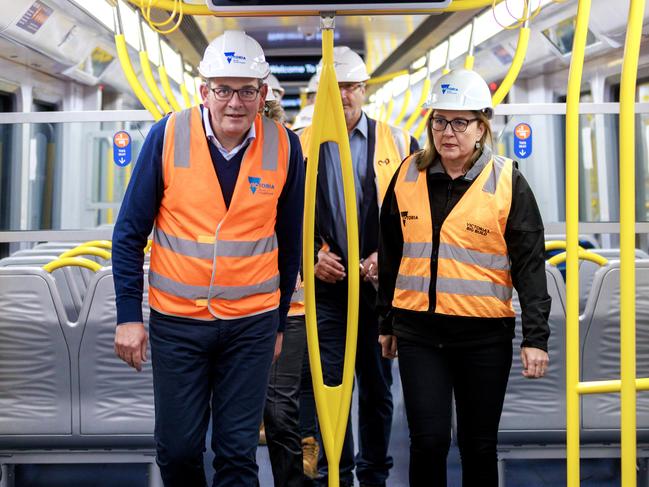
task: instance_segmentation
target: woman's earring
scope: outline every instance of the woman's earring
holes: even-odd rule
[[[479,149],[481,148],[481,144],[480,141],[476,141],[475,145],[475,149]]]

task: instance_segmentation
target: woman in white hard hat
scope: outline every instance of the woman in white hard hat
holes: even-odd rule
[[[411,441],[410,486],[446,486],[446,459],[450,443],[452,395],[455,399],[459,448],[461,453],[463,486],[497,487],[497,434],[512,358],[515,315],[511,300],[514,284],[521,300],[523,341],[520,353],[526,378],[542,378],[548,365],[547,344],[549,334],[548,319],[550,304],[545,278],[543,224],[532,190],[511,159],[493,155],[491,148],[491,94],[485,81],[474,71],[458,70],[441,77],[432,89],[426,147],[405,160],[392,180],[382,205],[379,253],[379,308],[383,317],[379,339],[385,357],[398,356]]]

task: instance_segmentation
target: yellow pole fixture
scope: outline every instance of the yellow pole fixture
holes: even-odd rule
[[[411,84],[412,74],[409,77],[408,87],[404,95],[404,99],[402,103],[402,106],[394,122],[395,127],[400,125],[406,113],[409,106],[410,100],[412,95],[411,90]]]
[[[111,257],[111,253],[107,250],[95,247],[81,246],[66,251],[59,256],[59,259],[70,257],[74,257],[86,255],[91,255],[99,257],[105,260],[109,260]]]
[[[519,33],[517,47],[511,64],[507,74],[498,88],[492,97],[492,102],[494,107],[500,104],[509,92],[519,74],[525,58],[528,47],[530,34],[529,19],[526,19],[523,26],[520,28]],[[527,14],[528,5],[525,1],[525,11]]]
[[[598,254],[579,248],[578,251],[578,258],[581,260],[587,260],[596,263],[601,266],[608,264],[608,259]],[[547,260],[547,263],[551,265],[556,266],[566,261],[567,257],[567,252],[562,252],[558,254]]]
[[[373,77],[366,81],[366,84],[369,85],[385,83],[392,80],[397,77],[409,74],[409,70],[401,70],[398,71],[379,76]]]
[[[114,8],[115,20],[115,41],[117,54],[126,78],[134,93],[143,106],[151,113],[156,121],[160,120],[164,116],[160,112],[155,104],[142,87],[138,80],[128,55],[128,50],[125,38],[122,32],[121,17],[119,11],[119,1]]]
[[[636,471],[636,319],[635,300],[636,296],[635,275],[635,161],[635,104],[638,63],[646,0],[631,0],[628,18],[620,90],[620,120],[619,124],[620,156],[620,287],[621,300],[620,307],[621,409],[621,482],[623,487],[635,487],[637,482]]]
[[[472,21],[468,52],[465,59],[464,68],[468,70],[473,70],[475,58],[474,53],[474,37],[476,22],[476,17],[474,17]]]
[[[335,74],[333,58],[333,39],[334,17],[321,17],[323,58],[321,76],[316,96],[306,174],[303,251],[303,261],[305,292],[305,305],[309,358],[320,429],[328,462],[329,487],[339,487],[339,463],[348,422],[353,382],[357,341],[359,286],[359,252],[357,212],[354,179],[348,135],[338,86]],[[315,201],[318,161],[321,142],[337,142],[342,169],[347,228],[348,266],[347,272],[348,282],[347,325],[342,384],[333,386],[324,384],[319,347],[315,300],[314,249]]]
[[[560,250],[565,250],[566,248],[566,241],[560,240],[551,240],[545,242],[545,251]],[[580,245],[578,248],[584,250]]]
[[[158,87],[151,68],[144,32],[142,24],[142,20],[139,14],[138,15],[140,42],[141,49],[139,53],[140,66],[141,66],[145,81],[153,97],[164,114],[171,112],[172,110]]]
[[[420,96],[412,114],[408,118],[404,127],[408,132],[411,129],[418,117],[422,115],[422,106],[427,100],[429,96],[431,85],[429,66],[430,66],[430,53],[428,53],[426,61],[426,67],[425,76],[421,91]]]
[[[43,266],[43,269],[50,273],[57,269],[68,266],[74,266],[86,268],[96,272],[103,267],[98,263],[81,257],[69,257],[67,258],[60,258],[53,261]]]
[[[160,63],[158,68],[158,72],[163,89],[166,97],[174,111],[178,112],[182,110],[181,106],[176,99],[171,87],[164,63],[164,59],[161,44],[162,40],[159,40],[160,58]]]
[[[183,71],[182,76],[182,80],[179,84],[181,95],[185,105],[185,108],[192,108],[192,101],[187,88],[187,79],[188,75],[186,75],[185,68],[185,64],[182,55],[180,55],[181,66]]]
[[[579,106],[585,48],[591,5],[591,0],[579,0],[572,54],[568,82],[566,116],[566,246],[567,255],[566,264],[566,292],[567,302],[566,325],[566,414],[567,468],[567,487],[578,487],[580,479],[580,444],[579,431],[580,419],[578,386],[579,380],[579,272],[578,263],[579,237]]]
[[[425,114],[423,115],[422,116],[416,128],[413,133],[414,138],[418,140],[419,138],[423,133],[425,129],[428,122],[430,116],[431,110],[427,110]]]
[[[92,240],[94,241],[89,241],[82,244],[74,248],[87,247],[92,247],[104,249],[112,249],[112,242],[109,240]]]

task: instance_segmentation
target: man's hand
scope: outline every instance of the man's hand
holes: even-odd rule
[[[284,333],[282,332],[278,332],[276,338],[276,339],[273,358],[273,363],[275,363],[279,357],[281,353],[283,344],[283,339]]]
[[[379,335],[378,340],[381,346],[382,351],[382,355],[384,358],[393,359],[397,357],[397,337],[393,335]]]
[[[529,347],[521,347],[521,358],[523,369],[522,373],[524,377],[532,379],[536,378],[540,378],[544,376],[548,366],[549,360],[547,352],[537,348]]]
[[[378,279],[378,252],[374,252],[371,254],[361,262],[361,267],[360,272],[362,278],[367,282],[376,282]]]
[[[325,282],[332,284],[345,278],[346,275],[344,266],[340,263],[341,258],[334,253],[324,249],[320,249],[318,252],[318,261],[315,265],[314,271],[317,278]]]
[[[147,361],[147,345],[148,337],[143,323],[139,322],[132,322],[118,325],[116,329],[115,338],[115,352],[117,356],[139,372],[142,370],[142,363]]]

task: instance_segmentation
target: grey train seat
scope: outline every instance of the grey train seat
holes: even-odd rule
[[[93,441],[104,443],[110,438],[110,445],[125,447],[144,446],[153,447],[153,423],[154,417],[152,379],[150,360],[144,364],[142,372],[137,373],[115,356],[113,345],[116,319],[115,294],[111,268],[105,268],[96,273],[88,289],[83,309],[80,315],[80,323],[85,323],[81,339],[79,355],[80,419],[80,432],[83,437]],[[145,324],[148,324],[148,283],[146,287],[143,304]]]
[[[517,293],[514,293],[513,304],[516,311],[516,337],[513,343],[513,361],[499,429],[499,445],[508,445],[558,443],[565,442],[565,324],[566,304],[565,285],[562,275],[555,266],[546,265],[546,274],[549,294],[552,300],[549,322],[551,333],[549,341],[550,366],[546,375],[542,380],[531,380],[523,377],[520,356],[521,333],[520,310]]]
[[[2,312],[0,323],[0,409],[0,448],[53,447],[72,435],[71,372],[70,353],[64,329],[68,326],[63,305],[59,298],[54,279],[50,274],[40,268],[4,267],[0,269],[0,308]]]
[[[582,320],[581,328],[583,336],[581,354],[582,381],[620,379],[620,261],[610,261],[608,265],[601,268],[595,273],[591,291]],[[597,394],[583,396],[581,415],[582,442],[609,442],[620,443],[620,405],[619,394]],[[649,259],[636,259],[636,376],[640,378],[649,377]],[[639,391],[637,397],[637,433],[638,443],[649,443],[649,392]]]

